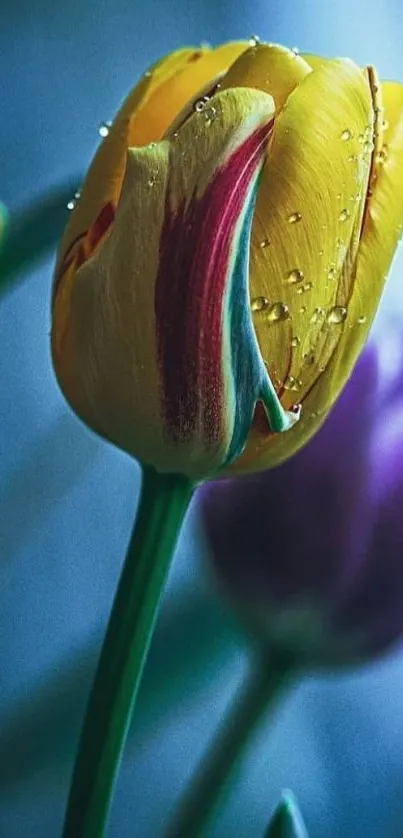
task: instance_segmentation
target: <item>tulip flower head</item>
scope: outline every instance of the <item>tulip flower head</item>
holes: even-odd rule
[[[403,191],[398,185],[403,169],[403,89],[397,84],[379,84],[372,68],[362,69],[345,58],[331,61],[301,56],[280,46],[239,42],[212,49],[180,49],[151,68],[126,100],[99,147],[62,240],[55,277],[52,312],[52,353],[57,379],[72,408],[94,431],[160,472],[179,472],[195,479],[271,467],[299,449],[322,423],[349,376],[368,333],[403,223]]]
[[[287,655],[303,666],[331,666],[361,662],[378,655],[400,639],[403,633],[402,515],[403,489],[402,380],[396,380],[392,388],[385,390],[381,385],[377,355],[372,347],[364,352],[352,377],[327,422],[305,448],[277,469],[246,477],[215,482],[201,489],[201,508],[209,551],[219,585],[246,624],[272,654]],[[351,416],[360,417],[359,421],[351,422]]]

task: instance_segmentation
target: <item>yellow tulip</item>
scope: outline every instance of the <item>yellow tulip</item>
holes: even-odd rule
[[[348,59],[327,60],[299,55],[279,45],[230,43],[215,49],[183,49],[165,58],[149,70],[124,103],[97,152],[61,244],[54,285],[52,321],[52,357],[60,386],[73,409],[93,430],[158,471],[181,473],[195,479],[274,466],[300,448],[322,423],[349,376],[366,339],[401,232],[403,221],[403,87],[396,83],[379,83],[372,68],[361,69]]]

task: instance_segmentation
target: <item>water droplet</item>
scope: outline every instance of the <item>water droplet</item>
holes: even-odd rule
[[[364,324],[366,322],[367,318],[365,315],[361,315],[357,320],[357,323],[361,325],[362,324]]]
[[[107,121],[101,123],[98,130],[101,137],[107,137],[109,134],[112,123],[111,121]]]
[[[347,310],[345,306],[335,305],[329,312],[327,318],[327,322],[333,324],[341,324],[345,319],[347,314]]]
[[[297,391],[299,388],[299,383],[293,376],[289,375],[285,378],[284,383],[284,389],[290,391]]]
[[[338,238],[336,242],[336,245],[337,249],[343,249],[345,245],[342,239],[340,238]]]
[[[266,297],[262,296],[256,296],[251,302],[251,311],[254,312],[262,311],[266,309],[269,305],[269,301]]]
[[[312,316],[311,317],[311,322],[314,323],[318,323],[324,318],[325,314],[325,310],[321,307],[317,307],[313,312]]]
[[[266,247],[270,246],[270,240],[267,238],[266,238],[260,241],[260,247],[263,249],[268,248]]]
[[[299,222],[302,220],[302,216],[300,212],[295,211],[288,216],[288,221],[290,224],[294,224]]]
[[[312,366],[315,362],[315,356],[312,350],[304,354],[304,361],[307,366]]]
[[[352,139],[353,135],[353,133],[350,129],[346,128],[342,133],[341,135],[341,139],[344,141],[348,141]]]
[[[358,139],[359,143],[362,144],[366,143],[372,135],[372,126],[368,125],[367,125],[362,133],[359,134]]]
[[[151,78],[153,74],[152,70],[147,70],[146,72],[145,70],[144,77],[147,78]]]
[[[387,130],[389,127],[389,123],[387,119],[383,119],[382,124],[382,126],[383,130]]]
[[[327,274],[327,278],[330,280],[334,280],[336,277],[336,270],[334,266],[332,266],[328,269]]]
[[[296,336],[292,339],[291,344],[291,346],[294,347],[294,348],[299,346],[301,342],[299,337],[297,336]]]
[[[368,156],[371,155],[374,148],[374,144],[372,140],[366,140],[363,147],[364,154]]]
[[[386,144],[384,144],[377,154],[377,161],[379,165],[384,165],[387,159],[388,155],[388,148]]]
[[[300,282],[304,279],[304,275],[303,271],[297,268],[293,268],[287,275],[287,282],[290,284],[296,284]]]
[[[299,310],[300,313],[302,314],[306,313],[307,309],[307,306],[306,305],[302,305]]]
[[[280,321],[284,321],[290,317],[290,313],[287,305],[280,301],[272,304],[269,309],[267,315],[267,319],[272,322]]]
[[[297,293],[301,295],[302,294],[307,292],[312,289],[313,285],[313,283],[312,282],[308,282],[303,285],[303,286],[298,288],[297,291]]]
[[[345,222],[349,219],[350,215],[350,211],[346,208],[342,210],[339,215],[339,221],[341,222]]]
[[[300,49],[296,46],[295,46],[291,48],[291,52],[295,55],[293,56],[298,56],[300,53]]]
[[[75,207],[76,203],[77,202],[73,199],[71,199],[67,204],[67,208],[69,211],[73,211]]]
[[[250,36],[249,40],[249,44],[251,47],[255,47],[261,44],[261,40],[259,36],[255,34],[254,34]]]
[[[205,120],[207,125],[209,125],[217,118],[218,112],[216,107],[212,105],[210,107],[205,110]]]
[[[74,200],[77,201],[80,199],[81,195],[80,191],[76,191],[74,194]]]
[[[196,101],[194,105],[194,110],[198,113],[200,113],[204,111],[206,106],[206,99],[204,98]]]

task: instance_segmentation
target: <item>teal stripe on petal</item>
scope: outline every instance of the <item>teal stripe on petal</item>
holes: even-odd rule
[[[261,400],[267,414],[269,426],[272,432],[284,432],[294,425],[299,417],[299,412],[289,412],[282,407],[262,358],[253,323],[249,300],[249,260],[251,230],[259,182],[258,177],[251,189],[246,210],[239,224],[239,234],[234,240],[236,255],[233,266],[227,315],[230,323],[230,349],[231,365],[236,405],[233,431],[226,460],[222,467],[226,467],[241,454],[246,444],[253,420],[256,402]]]

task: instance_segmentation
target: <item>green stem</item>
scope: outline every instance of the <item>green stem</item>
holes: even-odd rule
[[[85,716],[70,792],[63,834],[64,838],[100,838],[105,835],[109,810],[115,781],[156,618],[158,607],[179,532],[193,492],[193,486],[188,479],[178,475],[162,475],[149,468],[145,468],[138,512],[106,633]]]
[[[278,700],[281,693],[289,683],[294,667],[288,662],[275,661],[272,667],[268,667],[268,661],[263,660],[258,668],[254,671],[232,706],[219,731],[215,736],[211,747],[201,760],[200,767],[185,795],[177,817],[167,834],[168,838],[198,838],[203,835],[227,789],[231,779],[251,737],[269,709]]]

